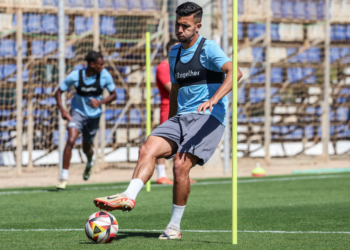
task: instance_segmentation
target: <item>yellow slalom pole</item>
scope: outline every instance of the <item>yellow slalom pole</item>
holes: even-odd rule
[[[151,56],[150,49],[150,44],[151,46],[150,37],[150,32],[146,32],[146,92],[147,96],[146,101],[146,132],[147,136],[149,136],[151,132],[151,67],[150,54]],[[150,179],[146,184],[146,188],[147,192],[151,192],[151,184]]]
[[[237,81],[237,67],[238,67],[237,63],[238,41],[238,0],[233,0],[232,14],[233,30],[232,36],[233,50],[233,63],[232,86],[232,145],[232,234],[233,244],[237,244],[237,115],[238,117],[237,110],[237,88],[238,90]]]

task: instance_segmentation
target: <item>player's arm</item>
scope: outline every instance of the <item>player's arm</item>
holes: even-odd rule
[[[178,106],[177,100],[179,87],[179,84],[175,83],[172,83],[169,97],[169,119],[177,114]]]
[[[66,120],[71,121],[72,119],[70,115],[64,108],[62,104],[62,98],[61,96],[64,91],[62,91],[60,87],[59,87],[56,92],[55,95],[56,102],[58,107],[61,112],[61,115],[64,120]]]
[[[164,85],[163,86],[168,93],[172,92],[171,91],[172,82],[171,84],[171,82],[168,82]]]
[[[115,100],[116,100],[117,97],[116,92],[115,90],[109,92],[110,95],[108,97],[104,98],[101,100],[100,101],[94,98],[93,97],[90,101],[90,106],[94,108],[97,108],[104,104],[107,104]]]

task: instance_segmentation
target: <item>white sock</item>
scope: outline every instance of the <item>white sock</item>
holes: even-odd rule
[[[69,170],[67,169],[62,169],[60,176],[60,179],[67,180],[68,180],[68,178]]]
[[[174,204],[173,203],[172,214],[171,219],[168,225],[168,226],[172,225],[176,227],[180,230],[180,225],[181,221],[186,205],[184,206],[178,206]]]
[[[128,187],[125,192],[121,193],[123,194],[127,197],[131,199],[135,200],[137,195],[143,187],[144,185],[143,181],[140,179],[132,179],[130,182]]]
[[[158,179],[164,177],[166,177],[165,166],[164,164],[159,164],[161,165],[157,165]]]

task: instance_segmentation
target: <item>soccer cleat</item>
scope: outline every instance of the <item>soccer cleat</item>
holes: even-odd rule
[[[92,160],[91,162],[87,162],[85,170],[83,174],[83,178],[84,180],[88,180],[91,175],[93,164],[94,166],[94,162]]]
[[[57,190],[62,190],[66,189],[67,181],[68,180],[65,180],[61,179],[60,181],[56,186]]]
[[[180,229],[172,225],[168,226],[167,226],[164,231],[159,237],[159,239],[164,240],[176,239],[180,239],[181,237],[181,233]]]
[[[197,181],[192,179],[190,179],[190,183],[193,184],[193,183],[197,183]]]
[[[130,199],[128,198],[123,194],[118,194],[110,196],[104,197],[94,199],[94,203],[97,208],[103,209],[107,211],[120,210],[128,212],[128,211],[132,210],[135,206],[135,200]]]
[[[169,178],[165,177],[160,177],[162,178],[158,178],[156,183],[158,184],[162,184],[173,185],[173,180],[172,182]]]

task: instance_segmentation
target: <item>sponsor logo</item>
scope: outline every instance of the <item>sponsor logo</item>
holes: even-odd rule
[[[200,72],[201,71],[195,71],[189,70],[188,72],[184,73],[176,73],[175,77],[177,78],[175,79],[184,79],[188,77],[195,76],[199,76]]]
[[[107,197],[108,200],[114,199],[118,197],[119,196],[116,196],[112,197]]]
[[[81,91],[86,92],[96,91],[98,89],[94,87],[83,87],[82,86]]]

